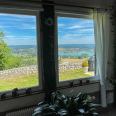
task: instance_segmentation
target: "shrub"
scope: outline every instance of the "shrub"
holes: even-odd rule
[[[34,110],[34,112],[33,116],[37,115],[38,116],[99,116],[98,112],[97,114],[96,112],[96,108],[94,107],[99,106],[101,105],[97,104],[94,104],[89,101],[88,96],[85,92],[85,94],[79,93],[78,95],[70,97],[68,96],[72,91],[69,92],[67,96],[63,95],[61,92],[57,91],[58,92],[53,92],[51,98],[51,103],[44,102],[40,102],[38,105],[40,106]]]
[[[82,65],[84,67],[88,67],[88,63],[87,62],[83,62]]]

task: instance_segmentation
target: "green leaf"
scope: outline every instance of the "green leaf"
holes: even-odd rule
[[[92,114],[95,116],[99,116],[99,114],[95,112]]]
[[[86,112],[82,109],[78,109],[79,112],[83,114]]]
[[[62,109],[58,111],[58,114],[60,114],[60,116],[69,116],[69,112],[65,109]]]
[[[72,90],[66,95],[69,96],[69,94],[73,92],[75,90]]]
[[[50,105],[49,108],[56,112],[59,112],[57,111],[61,108],[57,105]]]
[[[90,103],[89,106],[93,107],[102,106],[100,104],[96,104]]]
[[[65,99],[66,98],[64,94],[63,94],[59,91],[57,91],[57,96],[58,94],[61,98]]]
[[[56,92],[53,92],[51,96],[51,103],[54,104],[55,100],[57,95]]]
[[[62,108],[67,108],[67,106],[63,100],[59,100],[59,107]]]
[[[38,102],[38,106],[40,106],[46,104],[46,103],[47,102],[43,101],[39,103]]]

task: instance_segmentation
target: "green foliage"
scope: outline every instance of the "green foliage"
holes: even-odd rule
[[[34,110],[34,112],[33,116],[37,115],[40,116],[99,116],[99,114],[95,112],[95,106],[101,106],[98,104],[94,104],[88,101],[88,95],[86,94],[82,94],[80,93],[76,96],[69,97],[68,95],[72,92],[72,91],[66,96],[61,93],[62,92],[56,91],[58,92],[53,92],[51,96],[51,103],[45,102],[40,102],[38,105],[40,106]]]
[[[82,65],[84,67],[88,67],[88,63],[87,62],[83,62]]]
[[[19,61],[20,63],[19,59],[12,57],[14,58],[10,59],[11,55],[11,50],[8,46],[7,43],[4,42],[4,39],[5,33],[6,32],[0,31],[0,71],[3,70],[10,69],[11,68],[15,68],[19,66]]]
[[[0,31],[0,71],[3,70],[7,69],[6,66],[8,62],[8,58],[11,50],[9,49],[7,43],[5,43],[3,39],[5,34],[3,31]]]
[[[37,61],[36,61],[32,59],[27,59],[29,60],[21,60],[20,63],[20,67],[33,65],[37,65]]]
[[[63,59],[67,59],[65,58],[72,59],[79,59],[88,58],[90,56],[87,54],[82,54],[80,55],[60,55],[60,60]]]
[[[16,68],[20,66],[20,60],[17,58],[13,57],[11,60],[9,57],[8,61],[8,65],[7,63],[8,67],[7,65],[8,69]]]

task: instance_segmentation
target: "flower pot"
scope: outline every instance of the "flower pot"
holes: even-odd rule
[[[88,67],[82,67],[82,69],[83,73],[87,73],[88,71]]]

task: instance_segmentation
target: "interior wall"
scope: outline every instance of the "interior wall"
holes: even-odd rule
[[[24,97],[16,98],[8,100],[0,101],[0,112],[3,112],[11,110],[18,109],[25,107],[31,106],[33,105],[37,105],[39,102],[44,101],[45,95],[46,94],[42,93],[40,94],[32,95]],[[60,90],[64,94],[66,95],[69,91],[73,90],[75,91],[70,94],[72,97],[72,95],[76,95],[81,92],[82,93],[89,93],[97,91],[101,90],[100,89],[100,87],[99,83],[95,83],[97,84],[92,84],[84,86],[76,87],[68,88]]]
[[[8,100],[0,101],[0,112],[3,112],[15,109],[17,109],[30,106],[35,105],[37,105],[39,102],[44,101],[45,95],[44,93],[40,93],[42,94],[37,94],[24,97],[16,98]],[[76,95],[81,92],[82,93],[91,93],[100,91],[100,84],[98,83],[94,83],[96,84],[92,84],[83,86],[68,88],[58,90],[60,91],[65,95],[67,95],[68,92],[72,90],[73,90],[75,91],[71,93],[70,96]],[[107,90],[112,90],[112,89],[111,85],[107,82],[107,87],[106,85]]]

